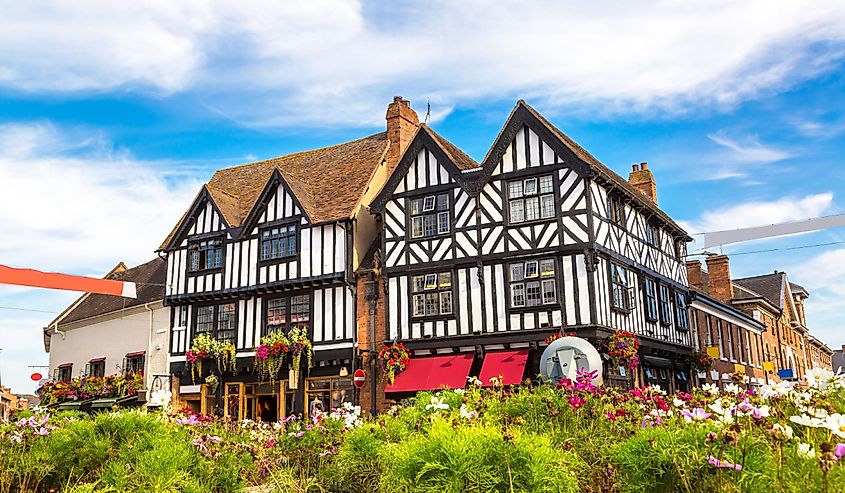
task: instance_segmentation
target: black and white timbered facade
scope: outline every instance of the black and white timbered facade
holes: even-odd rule
[[[385,132],[361,140],[324,149],[218,171],[196,197],[193,204],[159,250],[167,258],[166,303],[174,308],[170,348],[171,371],[181,376],[182,387],[197,395],[211,391],[192,379],[186,367],[186,353],[197,334],[207,334],[222,342],[231,342],[237,347],[237,370],[232,374],[220,371],[225,402],[234,399],[240,410],[224,410],[241,418],[264,419],[261,415],[265,397],[275,419],[290,413],[306,411],[309,400],[322,402],[336,385],[351,387],[351,378],[338,383],[330,379],[351,371],[356,333],[356,291],[353,272],[354,244],[371,244],[376,233],[373,228],[360,228],[365,233],[356,233],[356,227],[368,220],[359,203],[376,170],[383,165],[388,142]],[[320,379],[319,384],[306,378],[296,386],[284,381],[283,388],[270,388],[253,371],[255,352],[262,336],[274,331],[287,331],[294,327],[306,328],[314,347],[314,366],[303,375]],[[326,190],[313,191],[311,183],[321,184]],[[332,177],[332,169],[343,170],[347,173]],[[356,238],[356,234],[369,234],[371,238]],[[287,370],[279,378],[287,379]]]
[[[507,347],[535,347],[560,329],[596,341],[618,328],[639,334],[649,361],[660,367],[688,352],[691,343],[687,306],[689,297],[684,260],[688,235],[649,199],[569,139],[520,100],[484,161],[477,164],[426,126],[421,127],[371,208],[381,216],[383,262],[386,296],[386,340],[402,340],[419,354]]]

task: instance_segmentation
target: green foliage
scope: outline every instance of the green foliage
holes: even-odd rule
[[[382,463],[387,466],[380,483],[382,491],[412,492],[506,492],[513,491],[536,492],[559,492],[578,491],[576,478],[569,465],[576,459],[571,454],[554,448],[545,437],[516,433],[511,437],[494,428],[480,426],[454,427],[445,421],[437,421],[433,423],[428,433],[418,435],[404,442],[386,446],[382,452]]]

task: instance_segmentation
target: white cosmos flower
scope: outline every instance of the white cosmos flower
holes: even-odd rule
[[[816,428],[825,427],[826,425],[825,421],[818,418],[812,417],[806,414],[802,414],[801,416],[791,416],[790,421],[797,424],[808,427],[812,427]]]
[[[801,442],[797,447],[797,454],[806,458],[811,458],[809,459],[815,458],[816,454],[815,450],[810,444]]]
[[[724,389],[726,393],[729,393],[734,395],[738,395],[741,391],[740,387],[737,385],[732,383],[730,384],[726,384]]]
[[[845,438],[845,415],[837,413],[829,415],[824,422],[824,426],[831,430],[832,433],[841,438]]]
[[[685,401],[682,400],[676,397],[673,397],[673,405],[678,408],[681,408],[685,407]]]
[[[165,407],[169,406],[171,402],[172,394],[170,391],[163,389],[159,389],[152,393],[148,402],[148,407]]]
[[[710,383],[706,383],[701,386],[702,390],[712,395],[718,395],[719,393],[719,387],[714,384]]]
[[[431,410],[435,411],[444,410],[449,410],[449,405],[443,402],[444,400],[443,398],[431,397],[431,403],[425,406],[426,411]]]
[[[454,389],[454,392],[459,395],[463,395],[465,393],[465,389],[459,388],[458,389]]]
[[[773,425],[773,429],[782,432],[787,439],[791,439],[794,437],[794,433],[792,427],[788,425],[783,425],[776,423]]]
[[[473,411],[471,411],[467,408],[465,404],[462,404],[461,408],[460,409],[460,414],[462,418],[469,420],[471,420],[477,417],[477,412]]]

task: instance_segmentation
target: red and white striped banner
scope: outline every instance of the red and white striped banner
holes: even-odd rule
[[[51,273],[30,269],[16,268],[0,265],[0,284],[5,284],[85,292],[119,296],[129,298],[137,298],[135,283],[108,279],[101,279],[57,273]]]

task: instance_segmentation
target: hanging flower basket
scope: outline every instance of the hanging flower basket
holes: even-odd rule
[[[186,352],[186,359],[191,367],[192,382],[196,382],[197,378],[201,377],[203,361],[209,359],[215,359],[219,351],[220,343],[206,334],[201,334],[193,339],[191,349]]]
[[[220,343],[218,347],[218,351],[216,356],[218,361],[218,365],[221,371],[227,371],[235,373],[236,369],[236,346],[230,342]]]
[[[691,367],[696,371],[700,373],[705,371],[709,369],[712,365],[713,359],[704,351],[698,351],[696,350],[691,353],[688,358]]]
[[[313,350],[313,345],[307,335],[307,330],[303,327],[293,327],[288,333],[287,338],[289,342],[291,361],[291,368],[298,372],[301,367],[301,360],[304,355],[307,361],[307,368],[311,368],[312,364]]]
[[[562,331],[558,331],[558,332],[547,337],[544,341],[545,344],[548,345],[557,340],[564,337],[574,337],[578,335],[574,332],[570,332],[565,335]]]
[[[284,364],[285,359],[290,350],[290,344],[287,338],[283,332],[275,332],[260,338],[260,345],[256,348],[255,365],[261,380],[268,379],[271,383],[275,383],[278,374]]]
[[[610,358],[611,363],[615,367],[623,366],[633,372],[639,364],[639,356],[638,358],[639,344],[636,335],[630,332],[621,330],[617,330],[603,342],[602,349]]]
[[[382,348],[378,355],[379,362],[388,381],[392,385],[395,381],[395,377],[407,368],[410,362],[411,352],[405,347],[403,343],[399,343],[388,345]]]

